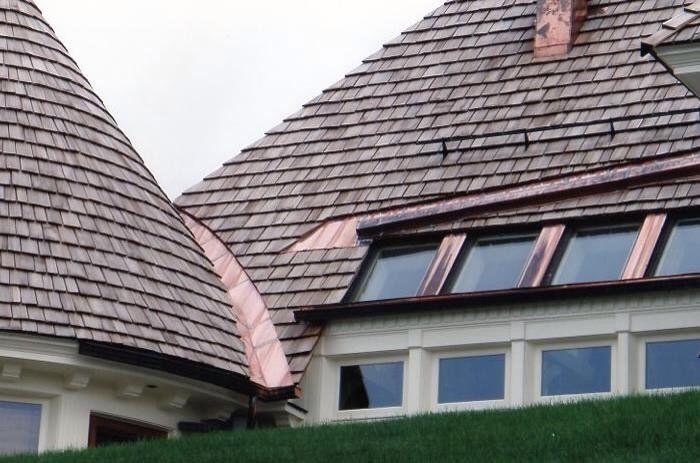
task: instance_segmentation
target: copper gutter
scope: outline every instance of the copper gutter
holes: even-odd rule
[[[633,292],[638,292],[688,288],[700,289],[700,273],[668,277],[658,277],[634,280],[620,280],[580,284],[530,288],[524,288],[460,294],[452,294],[429,297],[416,297],[379,301],[325,305],[308,307],[295,311],[295,316],[298,321],[323,322],[340,319],[374,316],[383,316],[419,312],[426,312],[438,310],[453,310],[476,309],[509,303],[520,304],[530,302],[541,302],[549,300],[606,295],[614,295],[625,296]]]
[[[277,388],[292,387],[294,384],[288,362],[266,304],[254,283],[227,246],[211,231],[203,224],[185,212],[180,211],[184,221],[213,264],[228,293],[241,337],[245,347],[248,360],[251,381],[268,388]]]

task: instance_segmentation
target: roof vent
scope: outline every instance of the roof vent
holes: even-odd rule
[[[534,53],[535,57],[552,57],[566,55],[572,48],[581,27],[587,16],[587,0],[538,0]]]

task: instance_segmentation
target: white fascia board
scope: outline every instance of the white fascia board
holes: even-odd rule
[[[117,378],[130,378],[131,382],[135,381],[145,384],[156,382],[173,390],[186,391],[191,395],[203,395],[227,402],[233,402],[240,406],[247,405],[247,397],[217,386],[162,372],[121,364],[116,362],[79,355],[79,346],[77,341],[38,336],[4,333],[0,337],[0,364],[5,360],[19,361],[29,369],[32,365],[46,369],[65,372],[76,371],[89,372],[94,376],[105,376]]]

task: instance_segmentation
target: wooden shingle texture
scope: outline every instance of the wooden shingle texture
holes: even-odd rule
[[[536,8],[535,0],[448,1],[365,61],[361,65],[183,195],[175,203],[215,232],[231,249],[256,282],[272,312],[290,360],[302,366],[309,353],[298,347],[297,338],[304,336],[306,327],[295,323],[290,308],[340,302],[367,251],[366,247],[285,253],[292,244],[329,219],[371,212],[465,194],[507,187],[692,151],[700,144],[699,101],[655,60],[639,56],[641,39],[658,31],[660,24],[679,14],[684,5],[672,0],[590,0],[589,15],[569,55],[539,60],[533,57]],[[682,200],[678,187],[667,201]]]
[[[102,342],[147,350],[204,364],[247,376],[247,363],[228,298],[209,262],[142,161],[33,2],[26,0],[0,0],[0,330]]]

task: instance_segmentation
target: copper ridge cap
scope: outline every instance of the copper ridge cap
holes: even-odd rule
[[[403,207],[367,215],[359,221],[357,229],[360,235],[368,235],[420,222],[434,221],[457,214],[462,214],[475,210],[503,206],[517,205],[521,203],[530,204],[535,201],[542,201],[568,194],[584,194],[593,189],[612,189],[622,186],[638,184],[645,181],[688,173],[692,175],[700,173],[700,152],[692,152],[662,159],[655,159],[632,163],[612,168],[604,167],[580,174],[554,178],[549,180],[529,182],[511,187],[497,189],[486,192],[475,192],[460,196]]]
[[[250,380],[269,389],[276,389],[294,386],[289,364],[273,323],[268,308],[256,286],[225,243],[205,225],[183,210],[179,211],[186,225],[192,232],[195,238],[213,264],[216,272],[221,279],[231,300],[232,309],[236,317],[238,327],[248,360]]]

